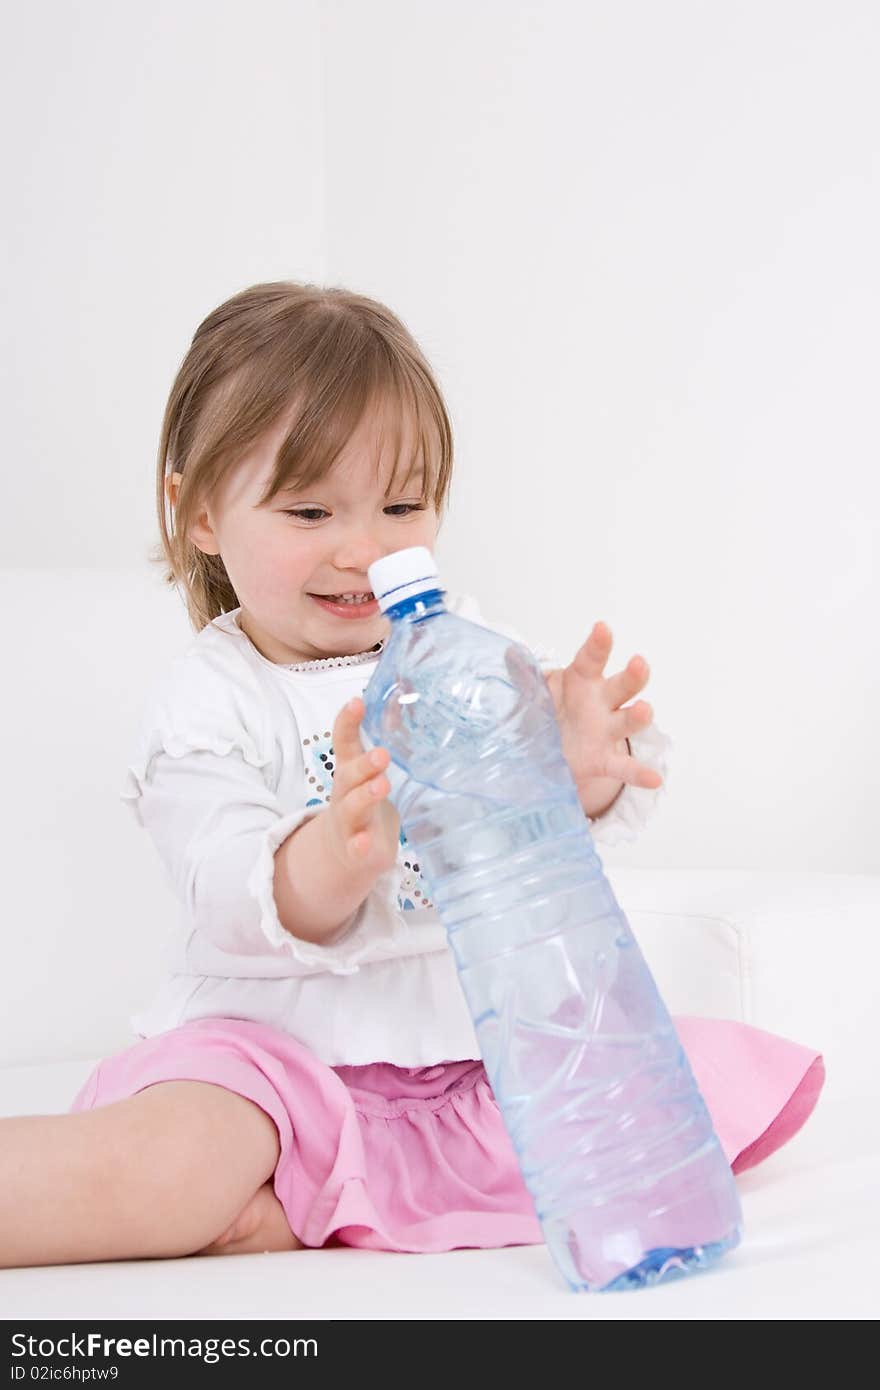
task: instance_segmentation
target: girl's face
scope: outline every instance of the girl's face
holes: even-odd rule
[[[286,416],[267,431],[226,480],[218,498],[206,506],[189,538],[206,553],[220,554],[241,605],[240,626],[257,648],[269,661],[286,664],[366,651],[389,633],[390,623],[373,601],[363,616],[350,617],[334,613],[313,596],[370,592],[368,568],[375,560],[404,547],[425,546],[433,551],[439,526],[435,506],[422,506],[419,475],[385,497],[396,462],[387,446],[375,468],[380,446],[376,418],[368,413],[329,474],[306,491],[282,492],[262,507],[258,504],[273,473],[277,451],[290,425]]]

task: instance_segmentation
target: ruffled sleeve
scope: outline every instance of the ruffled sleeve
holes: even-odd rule
[[[241,689],[218,689],[213,706],[201,682],[194,691],[192,681],[155,705],[149,712],[120,796],[151,837],[192,929],[187,945],[187,966],[195,972],[222,973],[230,957],[267,957],[266,975],[308,975],[324,972],[351,974],[365,956],[382,956],[398,927],[385,913],[354,912],[334,939],[318,944],[298,938],[281,925],[274,898],[275,851],[304,823],[328,807],[283,804],[274,788],[278,785],[272,745],[260,724],[257,700],[250,728],[242,713],[246,703]],[[260,973],[254,959],[240,973]]]

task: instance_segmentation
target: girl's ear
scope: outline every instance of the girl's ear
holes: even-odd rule
[[[211,555],[218,555],[220,551],[214,532],[208,517],[207,509],[203,509],[189,528],[188,537],[203,553]],[[172,508],[176,508],[182,475],[176,471],[165,482],[166,495]]]

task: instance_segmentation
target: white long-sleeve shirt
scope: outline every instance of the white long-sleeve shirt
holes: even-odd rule
[[[420,1066],[481,1056],[444,928],[404,836],[396,866],[381,876],[342,936],[329,946],[300,940],[281,926],[274,899],[274,852],[299,824],[326,809],[333,782],[332,731],[338,712],[349,699],[364,693],[381,651],[284,667],[265,658],[238,626],[238,608],[207,625],[153,689],[122,795],[155,843],[178,898],[180,922],[170,974],[154,999],[130,1020],[139,1037],[152,1036],[192,1019],[218,1016],[248,1019],[285,1029],[331,1066],[388,1061],[401,1066]],[[653,725],[629,739],[635,756],[660,772],[665,781],[657,791],[626,786],[608,812],[588,825],[597,845],[633,840],[666,790],[666,757],[672,742]],[[445,593],[447,609],[522,642],[511,628],[485,623],[473,598]],[[550,650],[532,649],[544,672],[563,665]]]

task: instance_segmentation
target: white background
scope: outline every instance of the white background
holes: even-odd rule
[[[475,593],[485,613],[570,657],[600,617],[616,638],[609,671],[641,652],[653,667],[645,694],[676,746],[662,810],[635,845],[607,852],[608,861],[648,867],[880,870],[877,553],[880,528],[877,412],[880,304],[880,7],[868,0],[520,2],[516,0],[154,0],[150,5],[36,0],[7,13],[0,47],[5,213],[2,564],[15,567],[84,566],[145,569],[155,540],[154,459],[166,394],[198,322],[222,300],[255,281],[290,278],[344,286],[384,300],[404,319],[434,366],[452,416],[457,446],[451,513],[436,550],[450,587]],[[51,643],[54,613],[33,640]]]

